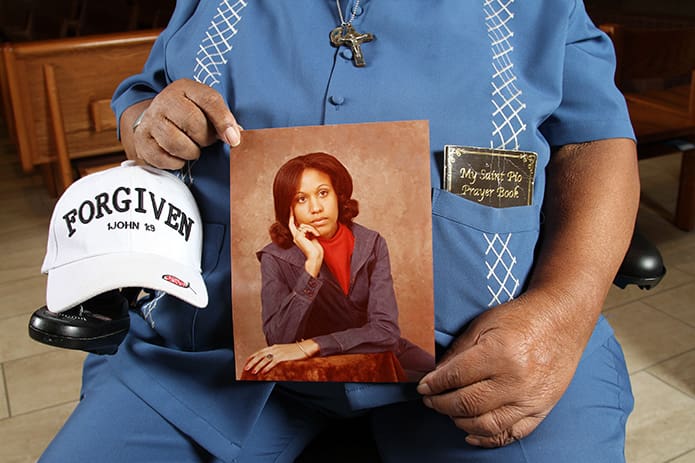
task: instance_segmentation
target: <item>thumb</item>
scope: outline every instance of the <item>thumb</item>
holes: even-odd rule
[[[487,378],[488,374],[485,357],[481,352],[480,346],[474,346],[470,348],[459,350],[455,352],[451,352],[446,360],[438,364],[436,368],[421,379],[416,389],[421,395],[434,395],[443,393],[447,391],[463,388],[469,385],[483,380]]]
[[[241,141],[241,127],[236,120],[220,93],[206,85],[199,83],[194,83],[196,84],[187,86],[185,93],[186,97],[201,109],[216,132],[219,139],[233,147],[238,146]]]
[[[218,135],[221,140],[233,147],[235,147],[239,145],[241,141],[241,130],[244,130],[237,124],[228,126],[220,135],[218,130]]]

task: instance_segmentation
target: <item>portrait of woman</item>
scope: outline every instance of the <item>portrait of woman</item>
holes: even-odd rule
[[[252,353],[246,360],[244,371],[264,374],[284,362],[346,354],[393,353],[409,381],[417,380],[434,367],[433,355],[401,336],[398,320],[398,310],[386,240],[377,232],[354,222],[360,210],[358,201],[353,198],[353,180],[346,167],[333,155],[321,151],[295,157],[284,163],[276,173],[273,184],[275,222],[269,227],[271,242],[256,254],[260,262],[262,283],[261,290],[262,324],[267,346]]]

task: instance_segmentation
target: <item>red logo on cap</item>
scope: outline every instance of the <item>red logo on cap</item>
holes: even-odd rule
[[[161,277],[166,281],[169,282],[177,286],[184,288],[188,288],[190,287],[190,283],[184,281],[172,275],[166,274]]]

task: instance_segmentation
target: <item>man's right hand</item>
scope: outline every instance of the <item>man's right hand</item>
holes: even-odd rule
[[[200,155],[202,148],[221,140],[233,147],[240,143],[240,127],[220,94],[209,86],[186,79],[180,79],[170,84],[153,99],[138,103],[126,109],[121,116],[121,140],[128,157],[132,159],[141,159],[153,166],[165,169],[180,169],[189,161],[197,159]],[[133,124],[141,114],[141,120],[133,130]]]

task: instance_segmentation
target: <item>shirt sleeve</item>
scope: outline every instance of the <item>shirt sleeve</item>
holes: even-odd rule
[[[311,307],[323,284],[321,280],[313,277],[306,272],[302,272],[296,282],[290,283],[286,280],[281,268],[280,262],[270,254],[262,253],[260,257],[262,278],[262,286],[261,291],[263,330],[268,345],[292,343],[301,339],[305,330]]]
[[[119,125],[118,132],[120,138],[120,118],[125,109],[141,101],[153,98],[171,82],[167,75],[165,65],[165,45],[173,34],[187,21],[191,18],[198,5],[199,1],[185,0],[176,1],[176,6],[169,23],[156,40],[151,50],[148,58],[141,73],[127,78],[117,87],[112,98],[111,106],[115,114]]]
[[[615,63],[615,55],[611,39],[596,27],[589,18],[581,1],[577,1],[569,19],[565,52],[562,83],[562,99],[559,106],[541,127],[541,131],[552,146],[557,146],[609,138],[635,138],[624,98],[614,83]]]

